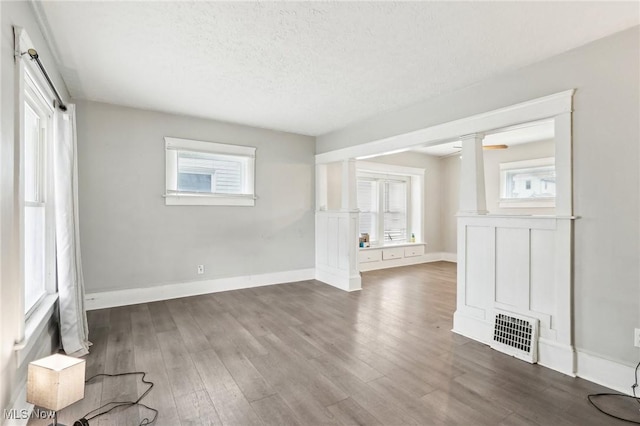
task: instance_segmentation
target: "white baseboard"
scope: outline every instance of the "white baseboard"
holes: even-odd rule
[[[598,356],[578,349],[577,354],[577,376],[625,394],[632,395],[631,387],[634,382],[634,378],[635,366],[627,365]]]
[[[452,253],[442,252],[441,255],[441,260],[444,261],[450,262],[457,263],[457,253]]]
[[[357,291],[362,289],[361,284],[361,277],[359,273],[355,276],[349,276],[343,271],[336,271],[340,273],[335,273],[327,268],[318,267],[316,270],[316,279],[324,283],[345,291]]]
[[[493,330],[492,324],[486,321],[470,316],[458,310],[454,313],[453,324],[453,329],[450,331],[461,335],[488,345],[490,343]]]
[[[539,337],[538,342],[538,364],[570,376],[575,377],[576,361],[575,352],[572,346],[559,343],[555,341],[546,339]]]
[[[178,283],[140,288],[109,291],[85,294],[86,310],[91,310],[130,305],[191,296],[233,290],[309,280],[315,279],[315,268],[304,269],[263,274]]]
[[[326,271],[310,268],[305,269],[264,274],[168,284],[139,288],[89,293],[85,294],[85,306],[87,310],[92,310],[137,304],[225,291],[316,279],[346,291],[355,291],[361,289],[360,277],[352,277],[348,279],[338,279],[333,275]],[[401,262],[389,261],[381,266],[362,269],[363,271],[397,266],[401,266],[446,260],[451,262],[451,254],[443,253],[429,253],[413,258],[397,259]]]
[[[548,339],[539,338],[538,343],[538,364],[570,376],[575,377],[575,352],[571,346],[562,344]],[[477,318],[459,310],[454,313],[454,325],[452,331],[456,333],[485,344],[491,344],[493,333],[493,324],[489,321]]]
[[[570,346],[540,337],[538,348],[538,363],[543,366],[573,377],[577,376],[587,380],[625,394],[632,395],[631,386],[634,382],[635,366],[628,365],[580,350],[576,351]],[[488,344],[491,339],[492,327],[490,323],[479,318],[474,317],[457,310],[454,315],[454,323],[453,332],[483,343]]]

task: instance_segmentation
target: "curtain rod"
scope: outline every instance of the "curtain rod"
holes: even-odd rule
[[[27,53],[28,53],[31,59],[35,61],[46,79],[47,82],[54,93],[56,97],[59,104],[58,106],[62,111],[66,111],[67,109],[59,94],[49,76],[39,58],[38,52],[34,49],[28,49]]]

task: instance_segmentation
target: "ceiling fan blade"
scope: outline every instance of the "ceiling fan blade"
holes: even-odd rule
[[[487,145],[483,146],[483,149],[486,150],[497,150],[508,149],[508,145],[503,144],[499,144],[497,145]],[[454,149],[462,149],[462,147],[460,146],[453,146]]]

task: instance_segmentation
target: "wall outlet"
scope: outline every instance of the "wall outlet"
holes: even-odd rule
[[[636,347],[640,347],[640,328],[635,328],[634,331],[634,346]]]
[[[204,265],[198,265],[197,268],[197,274],[204,274]]]

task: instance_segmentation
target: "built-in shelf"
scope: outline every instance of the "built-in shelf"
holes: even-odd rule
[[[426,262],[425,249],[426,243],[400,243],[389,245],[361,248],[358,257],[360,271],[365,271],[377,269],[381,269],[398,266],[403,266]]]

